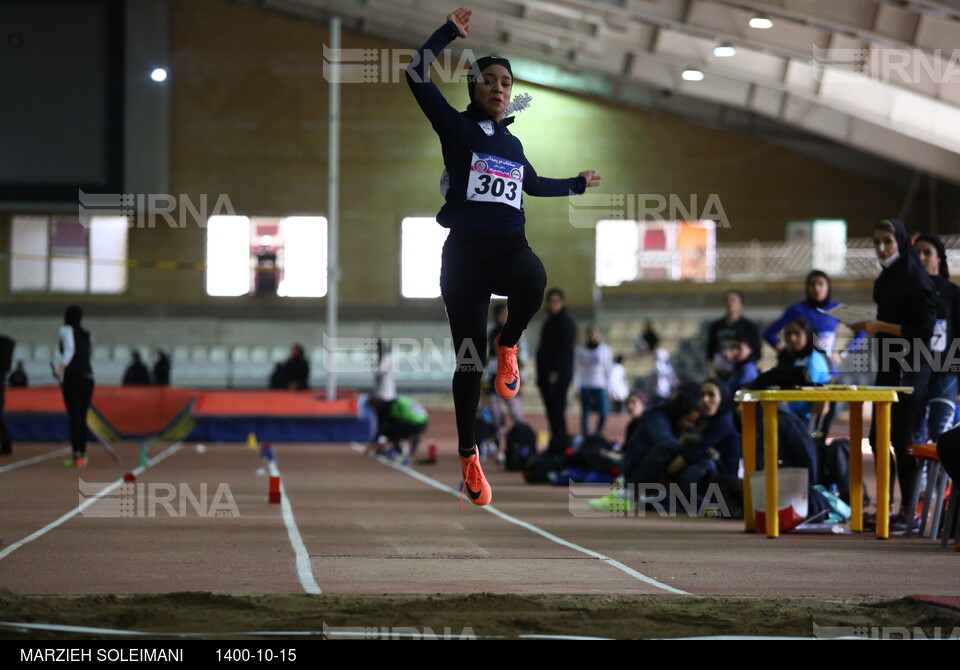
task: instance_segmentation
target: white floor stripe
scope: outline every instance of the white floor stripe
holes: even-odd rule
[[[480,508],[506,521],[526,529],[549,540],[578,552],[594,557],[634,578],[650,585],[678,595],[691,595],[691,594],[658,581],[641,573],[610,557],[565,540],[534,525],[516,518],[503,512],[491,505],[487,505]],[[413,469],[385,458],[377,458],[380,462],[403,472],[435,488],[459,497],[460,492],[433,479]],[[366,451],[364,446],[354,442],[351,447],[362,454]]]
[[[103,497],[109,494],[125,482],[120,478],[108,485],[96,495],[87,498],[75,508],[36,532],[8,546],[0,552],[0,561],[17,549],[41,537],[48,532],[69,520]],[[162,461],[182,448],[182,442],[178,442],[168,448],[149,461],[147,466],[141,466],[131,471],[134,475],[138,475],[150,467]]]
[[[0,467],[0,473],[6,472],[35,463],[57,457],[70,454],[70,447],[64,447],[64,448],[29,458],[11,463],[7,465]]]
[[[270,461],[269,468],[271,476],[280,477],[281,511],[291,544],[295,553],[297,573],[301,584],[306,592],[310,594],[321,594],[322,591],[313,574],[309,554],[306,548],[294,518],[293,511],[287,495],[279,469],[274,461]]]

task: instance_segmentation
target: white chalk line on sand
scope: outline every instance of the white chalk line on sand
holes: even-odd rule
[[[67,455],[71,452],[70,447],[65,447],[60,449],[22,460],[11,463],[0,467],[0,473],[8,472],[15,469],[60,456]]]
[[[270,475],[280,478],[281,512],[296,559],[296,566],[299,580],[305,591],[310,594],[322,594],[321,589],[313,574],[309,554],[303,541],[294,517],[292,506],[289,501],[280,472],[275,460],[270,460],[269,465]]]
[[[83,502],[73,509],[34,533],[10,545],[0,552],[0,561],[17,549],[41,537],[51,530],[61,525],[83,511],[101,498],[112,492],[124,483],[124,479],[120,478],[109,484],[95,495],[85,498]],[[150,460],[146,466],[141,466],[131,471],[133,475],[138,475],[150,467],[162,461],[182,448],[182,442],[177,442]]]
[[[642,573],[610,557],[561,538],[530,523],[516,518],[490,505],[479,508],[508,522],[528,530],[546,539],[576,551],[598,559],[602,562],[638,580],[668,592],[680,595],[691,595],[691,594],[661,582]],[[403,472],[416,479],[437,489],[459,497],[460,492],[433,479],[411,468],[385,458],[378,457],[378,461]],[[354,441],[351,448],[361,453],[365,453],[366,447]]]

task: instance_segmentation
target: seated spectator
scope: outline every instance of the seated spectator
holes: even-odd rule
[[[10,387],[18,387],[22,388],[28,386],[28,378],[25,371],[23,362],[22,360],[17,362],[16,368],[11,372],[8,378],[8,383]]]
[[[626,445],[632,434],[640,424],[647,404],[646,396],[640,391],[634,391],[628,397],[626,403],[627,412],[630,419],[626,427],[623,445]]]
[[[305,351],[302,345],[296,343],[292,348],[290,356],[284,365],[286,388],[293,390],[304,390],[309,388],[309,379],[310,373],[309,364],[305,356]]]
[[[780,406],[777,413],[778,419],[778,467],[792,467],[808,469],[810,474],[810,486],[819,483],[817,449],[806,422],[790,411]],[[756,470],[764,470],[763,413],[759,409],[756,413]],[[735,415],[735,426],[741,431],[739,406]]]
[[[167,354],[161,349],[155,350],[155,360],[153,370],[153,383],[156,385],[169,385],[171,368],[170,360]]]
[[[825,384],[830,380],[831,375],[829,363],[825,354],[816,347],[815,333],[810,322],[804,318],[798,317],[789,322],[784,330],[784,347],[778,356],[778,366],[802,366],[807,368],[810,373],[811,381],[816,384]],[[806,401],[795,401],[787,403],[788,407],[795,415],[804,420],[811,419],[812,402]]]
[[[633,473],[639,465],[656,446],[663,443],[678,443],[681,436],[691,430],[701,414],[696,401],[685,394],[680,393],[670,400],[645,411],[639,423],[624,446],[624,453],[622,470],[627,481],[634,481]]]
[[[143,362],[140,354],[137,350],[132,353],[132,361],[125,371],[123,376],[122,385],[150,385],[150,379],[149,370]]]
[[[681,435],[678,440],[666,440],[654,446],[628,476],[627,482],[642,484],[651,484],[666,480],[687,488],[715,475],[734,477],[738,474],[740,458],[740,436],[734,424],[731,395],[727,386],[722,380],[714,378],[703,383],[700,389],[699,416],[691,431]]]
[[[734,337],[749,344],[751,360],[755,363],[759,360],[761,343],[757,326],[743,315],[744,296],[740,291],[730,290],[725,295],[725,316],[709,325],[708,330],[706,356],[707,363],[713,375],[726,381],[732,371],[731,359],[722,353],[730,348]]]
[[[723,355],[729,365],[730,373],[726,380],[728,388],[734,393],[741,388],[749,384],[759,376],[759,371],[754,358],[754,352],[748,338],[735,335],[731,338],[728,348],[724,350]]]
[[[281,362],[277,362],[270,377],[269,388],[274,390],[287,389],[288,385],[285,363]]]

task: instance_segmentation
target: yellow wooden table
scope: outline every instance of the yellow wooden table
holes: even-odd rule
[[[777,406],[779,402],[800,401],[808,402],[843,401],[850,403],[850,485],[851,531],[862,531],[863,512],[862,471],[862,410],[864,402],[874,402],[877,445],[888,445],[876,450],[876,488],[877,494],[876,537],[883,540],[889,538],[890,474],[890,404],[898,400],[897,393],[913,391],[908,387],[829,386],[806,389],[786,390],[739,390],[734,399],[742,405],[742,454],[744,465],[743,481],[745,530],[756,530],[751,494],[750,473],[756,471],[756,404],[762,404],[763,412],[766,509],[766,533],[769,538],[779,537],[778,492],[778,431]]]

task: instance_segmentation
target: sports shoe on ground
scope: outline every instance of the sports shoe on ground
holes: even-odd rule
[[[593,509],[610,513],[616,515],[629,512],[631,507],[631,502],[628,497],[616,493],[612,493],[602,497],[588,501],[588,505]]]
[[[87,465],[87,460],[83,456],[78,458],[74,458],[68,459],[64,461],[63,466],[69,468],[85,468]]]
[[[905,534],[908,528],[908,523],[906,515],[899,513],[890,517],[889,527],[889,531],[892,536],[894,534],[899,535]],[[919,532],[920,526],[920,518],[915,516],[913,520],[913,532],[915,533]]]
[[[467,495],[472,503],[479,506],[488,505],[492,499],[492,490],[484,475],[476,450],[470,457],[460,457],[461,466],[463,477],[463,485],[461,491],[461,509],[462,511],[463,495]]]
[[[500,346],[498,337],[497,342],[497,372],[495,380],[495,390],[501,398],[510,399],[516,396],[520,388],[520,379],[517,359],[519,350],[518,345],[507,347]]]

